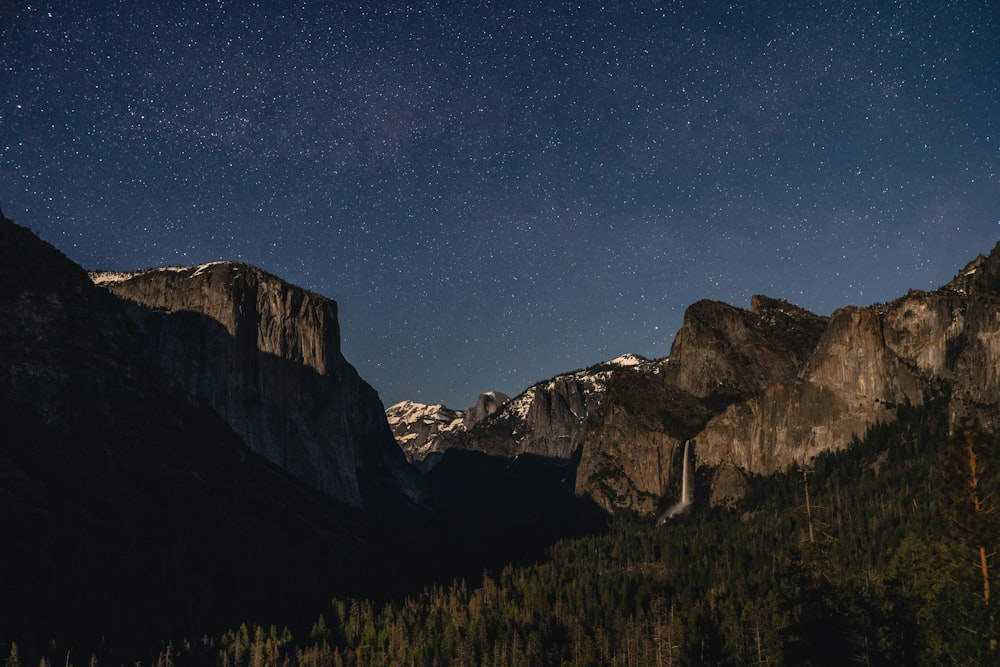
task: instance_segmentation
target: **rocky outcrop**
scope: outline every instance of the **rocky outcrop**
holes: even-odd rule
[[[948,301],[940,306],[942,323],[948,322],[943,335],[938,332],[936,339],[940,347],[940,338],[944,338],[944,366],[940,374],[952,382],[952,419],[965,411],[975,411],[989,428],[1000,428],[1000,244],[986,257],[980,256],[935,294]],[[945,315],[948,308],[952,309],[950,319]]]
[[[699,301],[686,310],[683,324],[674,341],[669,356],[671,363],[665,370],[672,383],[678,388],[696,397],[705,398],[714,395],[736,396],[753,394],[797,372],[825,326],[826,319],[783,301],[759,295],[753,297],[748,311],[715,301]]]
[[[843,448],[856,435],[862,435],[872,423],[894,419],[895,405],[907,401],[920,404],[929,386],[928,380],[920,375],[911,363],[895,354],[886,344],[885,312],[874,308],[845,308],[833,314],[825,331],[800,373],[781,379],[748,400],[734,405],[708,423],[705,429],[696,436],[698,462],[710,465],[730,465],[753,473],[768,474],[808,460],[820,452]]]
[[[93,274],[93,281],[134,306],[129,311],[142,333],[145,352],[156,366],[221,415],[251,448],[313,487],[347,504],[362,506],[364,483],[394,487],[406,494],[414,494],[402,454],[396,445],[377,394],[341,355],[336,302],[287,283],[250,265],[220,262],[194,267],[156,269],[129,274]]]
[[[609,511],[629,509],[646,514],[658,512],[669,499],[676,499],[680,490],[679,468],[683,442],[696,436],[710,420],[731,405],[735,407],[779,381],[797,376],[826,325],[826,319],[780,300],[755,295],[749,311],[714,301],[702,301],[690,306],[672,347],[670,357],[654,368],[639,367],[634,374],[615,375],[603,404],[588,421],[576,490]]]
[[[896,406],[905,402],[921,404],[933,389],[946,385],[951,389],[953,416],[973,410],[988,426],[997,426],[1000,401],[1000,303],[996,291],[1000,257],[996,251],[988,258],[978,257],[947,285],[933,292],[914,291],[890,303],[863,308],[846,308],[834,313],[821,340],[796,378],[780,382],[742,404],[734,406],[710,422],[699,436],[698,460],[709,465],[731,465],[752,472],[765,474],[807,461],[820,452],[842,448],[874,423],[894,420]]]
[[[920,404],[933,392],[948,388],[953,418],[972,410],[991,428],[1000,427],[1000,249],[986,257],[978,257],[945,286],[933,292],[914,291],[890,303],[840,309],[826,319],[772,298],[754,297],[750,312],[714,302],[699,302],[690,307],[659,381],[647,376],[626,390],[611,392],[589,422],[577,483],[577,492],[591,497],[608,510],[628,508],[649,514],[676,490],[676,462],[681,441],[693,437],[698,465],[714,468],[712,498],[720,502],[739,495],[745,473],[768,474],[808,460],[820,452],[841,449],[877,422],[894,421],[899,404]]]
[[[625,508],[644,514],[653,514],[659,510],[664,496],[670,492],[673,480],[678,481],[680,439],[666,432],[658,421],[646,419],[617,402],[609,403],[598,418],[593,420],[586,434],[586,439],[577,473],[576,494],[589,496],[597,505],[609,512]]]
[[[498,411],[511,398],[504,393],[492,391],[482,393],[478,396],[476,404],[467,410],[464,414],[463,423],[466,430],[471,429]]]
[[[534,385],[514,398],[502,403],[499,409],[489,417],[477,422],[474,427],[457,439],[456,447],[479,451],[495,456],[511,458],[521,454],[529,454],[547,458],[567,460],[572,458],[583,443],[586,417],[599,405],[605,393],[609,379],[617,372],[632,373],[639,368],[652,369],[656,364],[635,355],[626,355],[582,370],[560,375]]]

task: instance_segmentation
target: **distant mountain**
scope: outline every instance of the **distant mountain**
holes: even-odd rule
[[[467,411],[454,411],[445,407],[404,402],[388,408],[387,415],[398,442],[423,471],[429,495],[438,509],[489,514],[573,512],[577,472],[588,416],[600,403],[614,374],[657,373],[662,362],[653,362],[637,355],[627,354],[582,370],[569,372],[534,385],[512,399],[493,392],[480,395],[476,406]]]
[[[465,412],[450,409],[440,404],[427,405],[410,401],[402,401],[385,410],[388,423],[398,444],[410,461],[423,461],[429,454],[447,449],[447,437],[465,428],[464,424]]]
[[[476,405],[466,410],[453,410],[440,404],[428,405],[405,400],[386,409],[386,417],[397,443],[411,462],[433,464],[427,460],[431,454],[440,453],[454,445],[457,435],[473,427],[500,409],[510,398],[501,392],[484,392],[478,397]]]
[[[458,435],[453,447],[478,451],[492,455],[510,458],[520,454],[529,454],[547,458],[568,460],[574,457],[583,442],[584,425],[588,416],[599,404],[607,388],[609,379],[616,373],[657,372],[660,362],[651,361],[637,355],[627,354],[615,359],[597,364],[589,368],[565,373],[535,384],[517,396],[503,403],[495,412]]]

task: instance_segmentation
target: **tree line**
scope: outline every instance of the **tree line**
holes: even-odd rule
[[[969,418],[949,427],[947,395],[918,406],[899,405],[897,422],[877,425],[843,451],[823,454],[807,465],[774,476],[750,478],[746,496],[732,507],[695,506],[695,511],[658,527],[633,515],[617,515],[603,534],[560,540],[537,563],[484,570],[479,578],[424,587],[421,593],[383,602],[335,597],[311,627],[297,630],[248,624],[219,636],[163,645],[143,663],[156,665],[211,664],[223,667],[321,667],[345,665],[543,665],[657,667],[680,665],[969,665],[997,663],[996,592],[991,590],[998,531],[996,454],[1000,439]],[[7,667],[27,667],[30,663],[7,643]]]

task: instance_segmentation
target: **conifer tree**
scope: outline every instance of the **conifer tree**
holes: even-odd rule
[[[21,664],[18,647],[16,643],[12,643],[9,654],[5,661],[5,667],[21,667]]]
[[[942,553],[946,567],[953,572],[955,585],[954,608],[948,613],[962,612],[953,618],[958,622],[959,637],[963,632],[977,653],[985,648],[990,654],[996,655],[995,616],[995,600],[991,599],[991,561],[1000,538],[1000,513],[997,506],[997,489],[1000,479],[995,462],[994,444],[976,420],[965,417],[958,421],[944,453],[942,470],[941,507],[948,526]]]

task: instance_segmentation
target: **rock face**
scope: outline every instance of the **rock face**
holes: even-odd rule
[[[511,398],[502,392],[485,392],[480,394],[475,405],[467,410],[464,414],[463,424],[466,430],[469,430],[495,413]]]
[[[115,409],[113,403],[103,392],[88,390],[90,386],[117,386],[119,373],[134,374],[135,339],[123,310],[117,300],[93,286],[83,270],[49,245],[42,242],[29,231],[0,216],[0,383],[6,399],[37,412],[52,427],[65,433],[84,427],[89,413]]]
[[[196,267],[156,269],[130,274],[93,274],[93,282],[134,305],[129,311],[141,333],[146,356],[161,370],[221,415],[252,449],[320,491],[350,505],[362,507],[365,482],[394,485],[405,493],[416,493],[408,481],[404,458],[394,441],[377,394],[341,355],[336,302],[292,285],[249,265],[221,262]]]
[[[995,249],[990,258],[980,257],[962,271],[957,278],[936,292],[912,292],[889,304],[862,308],[845,308],[834,313],[827,328],[799,375],[775,384],[765,392],[713,419],[699,438],[699,460],[712,466],[726,462],[748,471],[766,474],[806,460],[822,451],[842,448],[876,421],[893,421],[896,406],[904,402],[922,403],[930,391],[943,386],[951,388],[953,416],[974,410],[989,427],[997,426],[1000,385],[998,379],[1000,302],[995,291],[1000,255]]]
[[[888,304],[840,309],[825,319],[781,301],[754,296],[750,312],[713,302],[698,302],[688,310],[669,357],[662,365],[661,379],[640,375],[628,386],[610,392],[589,420],[576,490],[608,510],[627,508],[651,514],[676,492],[679,449],[683,440],[693,437],[698,464],[714,469],[713,502],[738,494],[741,473],[768,474],[808,460],[820,452],[843,448],[875,422],[894,420],[898,404],[923,402],[932,391],[951,390],[953,417],[972,410],[990,427],[1000,426],[1000,245],[987,257],[978,257],[945,286],[933,292],[912,292]]]
[[[658,420],[649,421],[646,415],[637,414],[617,402],[609,401],[598,418],[593,419],[586,434],[586,440],[577,474],[576,493],[590,497],[601,507],[609,512],[626,508],[645,514],[652,514],[660,510],[661,498],[672,490],[672,481],[683,463],[677,458],[682,440],[665,432]]]
[[[636,368],[652,368],[656,364],[635,355],[627,355],[589,368],[560,375],[532,386],[518,396],[503,403],[495,413],[480,421],[456,440],[455,447],[484,452],[490,455],[511,458],[523,454],[562,460],[571,460],[582,444],[587,416],[598,406],[606,390],[609,379],[617,372],[634,372]]]
[[[719,302],[703,301],[690,306],[667,359],[651,369],[639,367],[636,373],[615,375],[600,408],[588,419],[583,454],[577,476],[577,493],[588,496],[606,510],[629,509],[645,514],[659,513],[668,499],[679,497],[683,442],[698,435],[710,418],[731,405],[739,405],[778,380],[796,375],[826,324],[826,319],[780,300],[755,295],[748,312]]]
[[[145,333],[120,299],[93,284],[85,271],[35,235],[0,216],[0,535],[0,571],[17,575],[5,577],[0,615],[3,631],[41,645],[57,635],[70,641],[106,637],[109,646],[144,648],[159,640],[163,627],[186,634],[219,624],[233,627],[244,619],[320,607],[331,590],[351,591],[376,570],[381,581],[392,559],[380,567],[372,531],[359,523],[359,514],[300,484],[276,466],[253,454],[222,418],[149,361]]]
[[[664,370],[676,387],[698,398],[723,395],[742,396],[758,392],[780,379],[793,375],[799,369],[827,320],[783,301],[757,295],[752,298],[750,312],[720,302],[702,301],[695,303],[686,311],[683,324],[673,343],[669,357],[672,363]]]
[[[885,339],[884,315],[873,308],[845,308],[834,313],[822,337],[799,373],[782,378],[749,400],[730,407],[721,415],[713,419],[698,437],[698,461],[712,465],[729,464],[750,472],[768,474],[784,468],[794,462],[803,462],[818,453],[843,447],[856,435],[862,435],[870,424],[893,419],[895,405],[905,401],[920,403],[930,384],[888,348]]]

